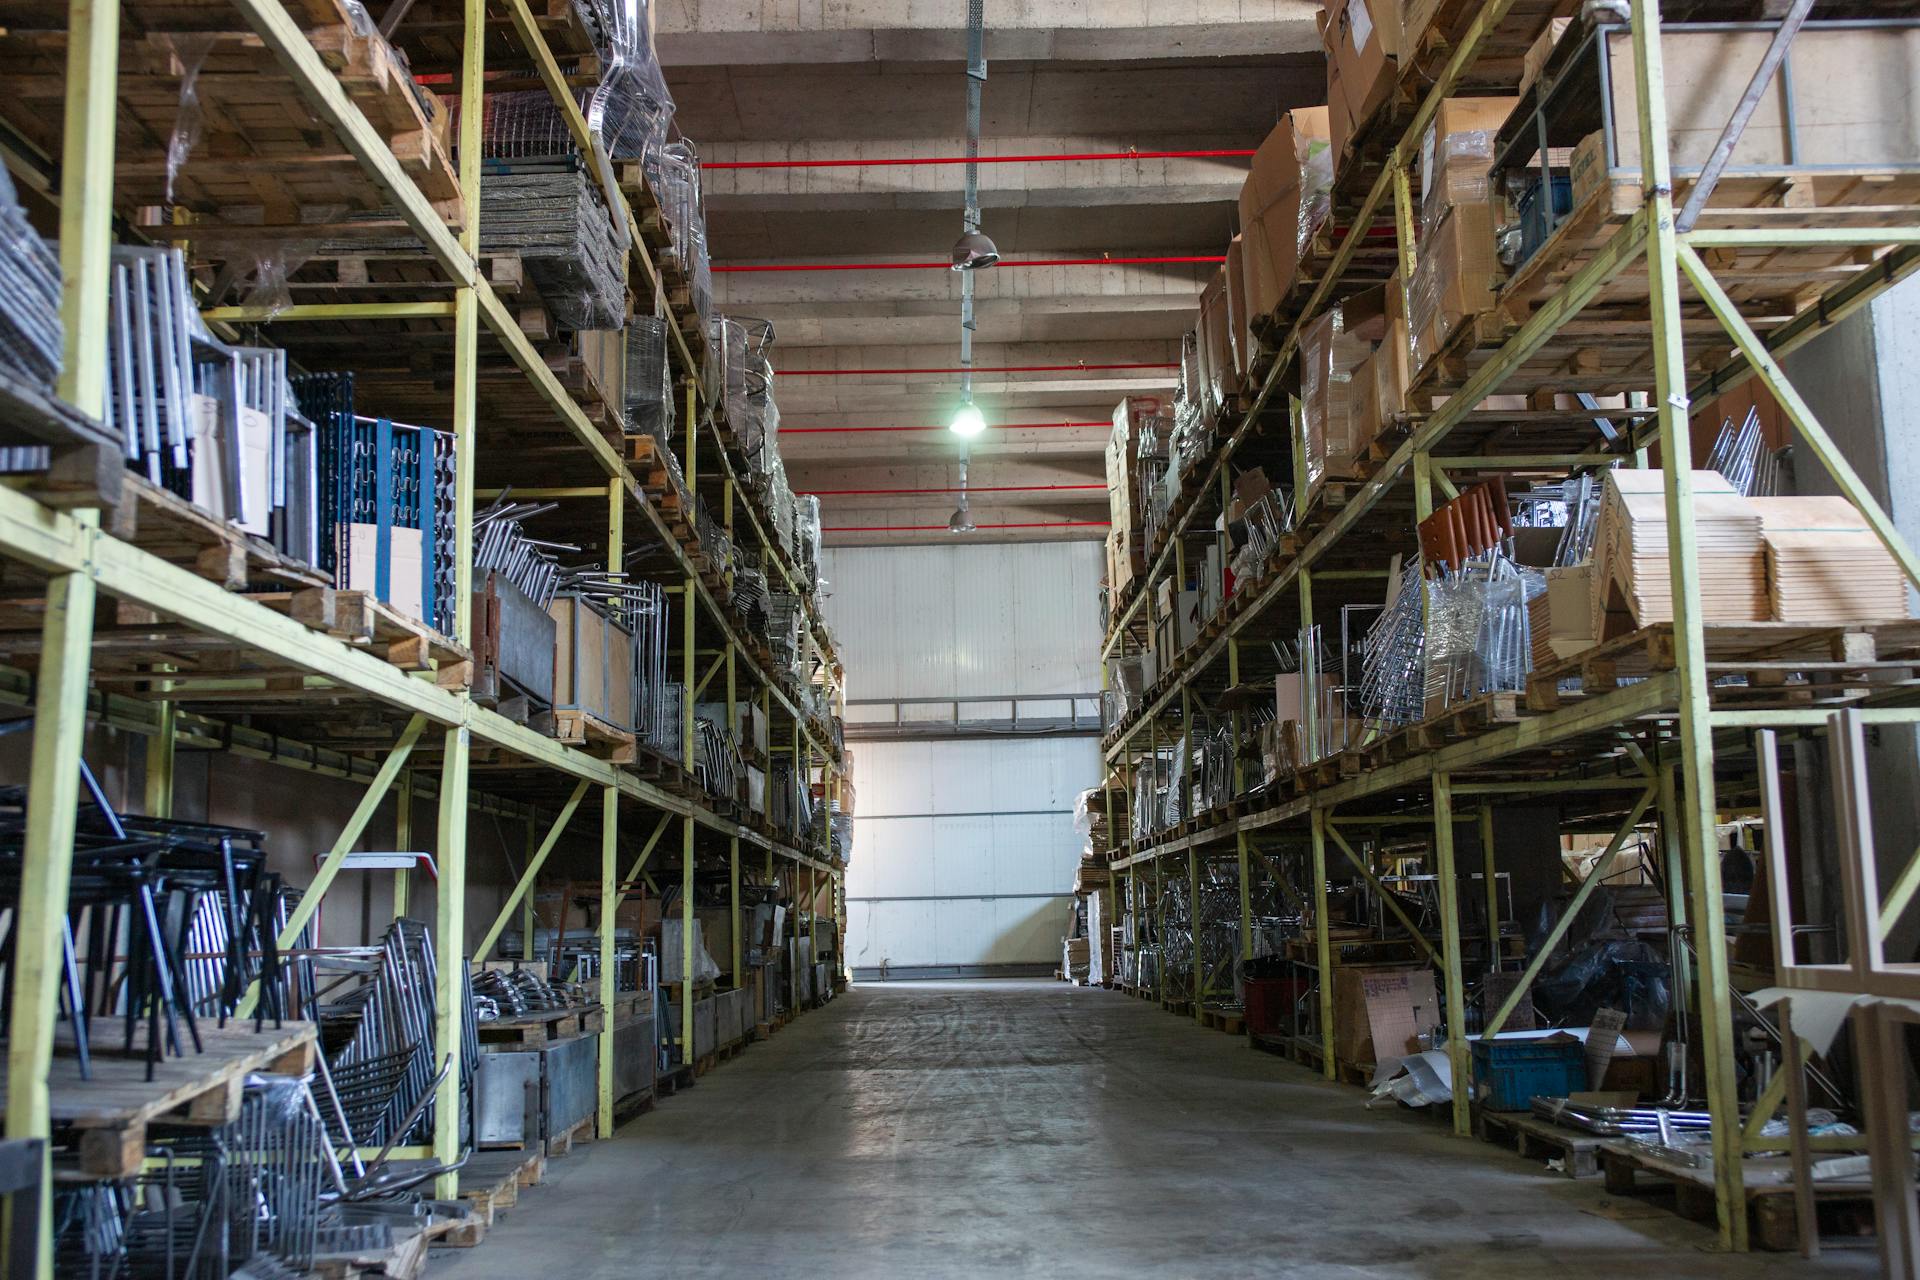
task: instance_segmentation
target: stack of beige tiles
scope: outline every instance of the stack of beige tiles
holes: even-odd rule
[[[1666,499],[1663,473],[1656,469],[1618,469],[1606,472],[1606,487],[1595,536],[1595,635],[1602,638],[1625,630],[1673,620]],[[1692,473],[1701,616],[1708,623],[1765,621],[1770,615],[1762,516],[1753,501],[1739,494],[1718,472],[1698,471]],[[1625,611],[1631,622],[1605,627],[1605,613]]]
[[[1861,515],[1844,497],[1773,497],[1752,499],[1763,521],[1767,585],[1774,619],[1786,622],[1830,623],[1905,619],[1908,615],[1908,591],[1902,569]]]

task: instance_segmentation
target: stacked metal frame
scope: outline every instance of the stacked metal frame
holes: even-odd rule
[[[8,174],[0,166],[0,372],[40,389],[50,389],[62,371],[63,335],[60,307],[62,277],[57,253],[29,224]]]
[[[665,445],[673,440],[677,417],[672,372],[668,356],[670,320],[664,317],[636,316],[627,325],[624,401],[624,427],[628,433],[650,435]]]
[[[454,516],[455,440],[452,434],[355,413],[352,374],[306,374],[293,379],[293,390],[304,413],[318,425],[320,478],[318,508],[321,532],[316,565],[332,575],[337,588],[369,591],[379,600],[397,607],[417,600],[420,622],[445,631],[454,617]],[[417,557],[407,537],[396,537],[396,530],[418,531]]]

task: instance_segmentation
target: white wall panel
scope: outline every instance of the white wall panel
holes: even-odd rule
[[[824,608],[846,664],[849,696],[856,699],[1030,695],[1091,691],[1098,688],[1097,654],[1100,641],[1096,606],[1101,553],[1100,543],[1073,542],[882,548],[838,548],[826,550],[824,572],[831,589]]]
[[[1075,796],[1098,781],[1098,747],[1091,736],[856,742],[856,834],[849,880],[849,952],[856,967],[1055,964],[1082,840],[1071,825]],[[825,608],[846,665],[850,699],[1037,696],[1091,692],[1099,687],[1097,610],[1100,546],[1084,543],[831,549],[823,569],[832,589]],[[945,720],[950,710],[903,708],[902,719]],[[1010,702],[973,713],[1008,717]]]

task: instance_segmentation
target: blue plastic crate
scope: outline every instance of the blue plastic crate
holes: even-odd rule
[[[1528,1111],[1533,1096],[1565,1097],[1586,1087],[1585,1045],[1576,1039],[1566,1041],[1536,1040],[1482,1040],[1471,1043],[1475,1084],[1489,1086],[1491,1091],[1482,1104],[1496,1111]]]

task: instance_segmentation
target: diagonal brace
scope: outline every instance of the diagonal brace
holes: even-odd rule
[[[406,726],[316,872],[312,882],[276,939],[276,946],[283,953],[292,949],[299,936],[316,913],[345,859],[357,843],[401,772],[428,724],[425,715],[415,714]],[[236,1016],[244,1019],[252,1014],[258,1001],[259,987],[257,978],[237,1006]]]
[[[630,886],[639,879],[655,848],[675,814],[663,813],[643,847],[617,888],[615,903],[616,909],[630,891]]]
[[[471,954],[477,959],[485,959],[524,896],[530,892],[538,873],[574,814],[591,784],[583,778],[578,783],[487,932]]]
[[[1658,789],[1656,785],[1644,791],[1610,840],[1608,845],[1545,939],[1498,1011],[1487,1023],[1482,1033],[1482,1039],[1493,1039],[1504,1026],[1588,901],[1609,873],[1614,860],[1656,797]]]
[[[1440,955],[1400,905],[1395,895],[1383,885],[1364,861],[1350,846],[1337,827],[1329,824],[1325,830],[1335,845],[1360,873],[1386,906],[1390,909],[1435,966],[1444,972],[1445,966]]]
[[[1694,250],[1684,242],[1677,245],[1678,262],[1708,306],[1776,399],[1846,498],[1854,505],[1901,567],[1910,582],[1920,586],[1920,556],[1918,558],[1824,429],[1768,350],[1764,341],[1749,327],[1731,298],[1726,294]]]

